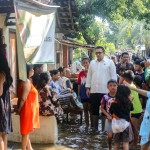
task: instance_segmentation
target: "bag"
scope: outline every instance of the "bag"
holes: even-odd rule
[[[119,119],[113,118],[112,121],[112,129],[113,133],[118,133],[122,132],[129,126],[129,122],[124,119]]]

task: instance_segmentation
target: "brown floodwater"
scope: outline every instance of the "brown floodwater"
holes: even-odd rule
[[[58,142],[55,144],[32,144],[34,150],[108,150],[107,141],[107,135],[106,133],[101,131],[97,132],[94,132],[90,129],[86,129],[85,126],[84,121],[82,125],[79,124],[79,119],[78,117],[71,120],[69,124],[64,123],[60,125],[58,125]],[[9,142],[9,147],[11,147],[7,150],[21,150],[21,143],[15,143]],[[134,149],[132,148],[129,149],[131,150],[140,150],[140,147]],[[101,128],[101,119],[99,122],[99,131]],[[120,149],[122,149],[121,147]]]

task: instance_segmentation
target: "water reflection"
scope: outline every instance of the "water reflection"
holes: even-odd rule
[[[107,145],[107,134],[104,132],[94,132],[90,129],[86,129],[84,124],[82,125],[76,123],[79,121],[75,120],[72,120],[74,121],[70,123],[72,124],[67,124],[59,125],[59,136],[58,141],[55,145],[53,144],[43,144],[45,145],[39,144],[33,144],[33,146],[34,150],[108,150]],[[15,150],[21,150],[21,144],[11,143],[10,142],[8,143],[14,146],[15,144],[15,148],[12,149]],[[101,129],[101,120],[99,123],[99,129]],[[141,150],[140,149],[140,148],[136,148],[135,150]],[[130,148],[130,150],[134,150],[134,149]],[[12,150],[11,148],[10,150]]]

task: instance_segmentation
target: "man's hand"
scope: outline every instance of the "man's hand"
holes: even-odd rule
[[[86,90],[86,94],[89,99],[90,97],[90,89],[88,87]]]

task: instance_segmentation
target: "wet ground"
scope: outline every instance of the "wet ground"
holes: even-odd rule
[[[35,150],[108,150],[106,138],[107,138],[106,133],[100,131],[98,132],[94,132],[90,129],[85,129],[85,125],[84,123],[81,125],[76,122],[80,121],[78,119],[76,120],[72,119],[74,120],[69,124],[63,124],[58,126],[59,130],[59,136],[57,144],[43,144],[45,145],[39,144],[32,144],[34,149]],[[10,149],[8,150],[21,150],[21,144],[19,143],[10,143],[9,141],[9,145]],[[134,148],[136,149],[130,148],[130,150],[140,150],[140,148]],[[99,121],[99,131],[101,128],[101,121]],[[122,149],[121,147],[120,149]]]

